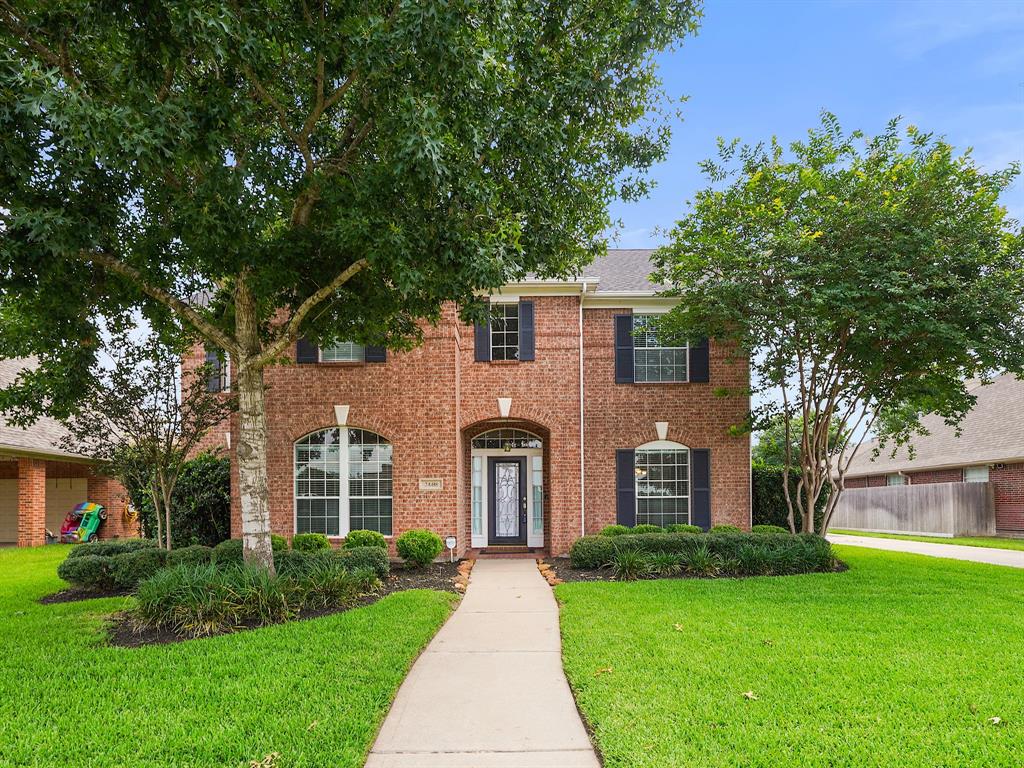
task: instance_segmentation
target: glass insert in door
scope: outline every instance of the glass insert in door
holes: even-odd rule
[[[498,462],[495,468],[495,536],[504,538],[518,537],[520,533],[519,498],[520,480],[519,474],[520,468],[519,462]]]

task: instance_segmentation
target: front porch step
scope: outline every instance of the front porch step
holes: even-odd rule
[[[492,557],[516,557],[523,558],[528,557],[532,558],[543,557],[545,552],[543,548],[523,546],[511,546],[499,545],[497,546],[489,546],[477,549],[471,550],[467,553],[467,557],[487,558]]]

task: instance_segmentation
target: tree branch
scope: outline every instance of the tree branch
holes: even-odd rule
[[[265,350],[254,362],[258,365],[265,365],[269,364],[283,353],[286,347],[296,339],[303,322],[310,312],[318,305],[333,294],[343,285],[368,266],[367,260],[362,258],[350,265],[326,285],[314,293],[302,303],[284,326],[283,330],[276,340],[269,345]]]
[[[210,341],[231,354],[237,354],[237,346],[232,339],[203,317],[192,307],[167,291],[149,283],[137,269],[106,253],[90,251],[80,251],[78,255],[83,260],[100,265],[134,282],[144,293],[176,313]]]

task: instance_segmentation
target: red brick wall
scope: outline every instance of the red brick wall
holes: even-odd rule
[[[107,518],[99,528],[98,535],[100,539],[125,538],[133,538],[141,535],[140,525],[138,521],[130,522],[126,519],[125,514],[128,498],[127,493],[122,485],[114,479],[96,475],[90,475],[88,481],[88,500],[106,507]]]
[[[33,546],[46,544],[46,461],[29,458],[18,458],[18,546]]]
[[[963,472],[962,468],[946,469],[934,470],[915,472],[908,472],[907,475],[910,479],[910,484],[929,484],[938,483],[963,482]]]
[[[372,430],[392,442],[394,459],[394,536],[413,527],[427,527],[442,535],[457,534],[462,551],[470,544],[470,439],[483,430],[499,426],[519,426],[541,435],[545,446],[545,537],[549,550],[562,554],[580,533],[579,345],[577,297],[535,297],[535,361],[475,363],[472,327],[461,325],[450,306],[437,327],[426,326],[424,344],[406,353],[389,352],[387,363],[294,364],[274,367],[266,371],[268,427],[268,468],[272,530],[285,536],[294,533],[293,470],[294,441],[311,432],[336,425],[334,405],[350,405],[348,426]],[[585,311],[586,456],[586,508],[588,533],[614,521],[614,450],[656,439],[654,421],[669,421],[669,438],[691,447],[712,449],[712,522],[749,526],[749,439],[729,437],[727,427],[741,422],[749,402],[744,398],[720,398],[713,395],[714,388],[747,386],[747,364],[728,363],[723,350],[712,345],[711,384],[657,385],[614,385],[613,310]],[[233,536],[240,536],[240,512],[233,475]],[[441,478],[442,491],[419,491],[420,478]],[[497,398],[511,397],[509,419],[501,420]],[[237,419],[232,420],[232,447],[237,444]],[[192,356],[193,366],[203,358],[198,349]]]
[[[227,451],[227,436],[231,430],[230,420],[225,420],[209,431],[200,441],[189,455],[193,457],[205,451]],[[193,375],[197,369],[205,363],[205,351],[203,345],[196,345],[182,358],[182,376],[184,381]]]

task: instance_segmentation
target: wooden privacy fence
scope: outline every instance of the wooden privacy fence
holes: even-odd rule
[[[845,489],[839,500],[829,528],[901,533],[936,534],[946,536],[977,535],[996,535],[993,490],[989,482],[953,482],[913,485]]]

